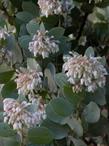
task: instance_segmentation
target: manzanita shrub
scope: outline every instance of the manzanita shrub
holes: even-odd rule
[[[108,64],[109,62],[109,58],[108,53],[109,49],[109,0],[0,0],[0,98],[1,96],[0,105],[0,146],[90,146],[108,146],[109,144],[109,94],[109,80],[108,76],[109,68]]]

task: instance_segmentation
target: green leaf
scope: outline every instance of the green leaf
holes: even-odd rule
[[[35,59],[31,58],[27,58],[27,68],[29,69],[36,70],[40,72],[41,71],[41,67],[39,65],[36,61]]]
[[[3,86],[1,93],[3,98],[17,98],[16,82],[15,84],[15,82],[11,80],[12,81],[10,81],[6,84]]]
[[[88,47],[86,51],[85,50],[85,55],[88,57],[92,57],[90,56],[94,57],[94,53],[95,55],[93,47]]]
[[[22,36],[27,35],[27,32],[28,34],[26,27],[26,23],[25,25],[24,23],[20,25],[19,37]]]
[[[64,28],[60,27],[54,27],[56,28],[52,28],[49,32],[49,35],[52,36],[53,36],[58,39],[59,38],[61,38],[64,34],[65,31]]]
[[[29,34],[36,34],[37,30],[39,30],[39,25],[34,19],[30,21],[26,26],[27,30]]]
[[[27,1],[23,1],[22,6],[23,10],[28,12],[36,16],[40,15],[39,14],[39,9],[33,2],[29,1],[25,2]]]
[[[8,124],[4,123],[0,123],[0,137],[8,137],[13,136],[17,133],[15,131],[10,128]]]
[[[67,137],[69,130],[70,129],[66,126],[61,125],[57,123],[51,122],[50,120],[46,119],[47,120],[43,121],[42,126],[47,127],[53,134],[55,139],[64,139],[62,138]]]
[[[107,23],[101,22],[103,23],[95,23],[94,26],[95,31],[97,36],[99,37],[103,37],[101,38],[108,36],[109,34],[109,28]]]
[[[10,138],[12,137],[8,138],[4,137],[0,137],[0,146],[20,146],[19,142],[15,140],[17,138],[14,137]]]
[[[59,49],[60,53],[65,54],[69,54],[70,48],[71,48],[70,43],[68,40],[69,39],[65,36],[63,36],[57,40],[59,40]]]
[[[25,11],[21,11],[23,12],[18,12],[16,15],[16,17],[20,20],[25,23],[27,23],[35,17],[30,13]]]
[[[43,21],[40,25],[40,29],[41,31],[45,31],[45,27]]]
[[[6,24],[4,17],[1,15],[0,18],[0,27],[4,27]]]
[[[84,98],[84,92],[74,93],[71,86],[65,85],[64,88],[64,95],[69,101],[70,102],[72,103],[75,108],[79,105],[77,104],[81,104],[80,103]]]
[[[46,18],[47,17],[42,17],[41,19],[44,24],[46,29],[49,30],[53,28],[55,26],[56,26],[59,20],[59,17],[56,15],[50,15]]]
[[[11,71],[12,71],[12,68],[8,65],[5,63],[4,63],[0,65],[0,73]]]
[[[57,83],[58,87],[62,88],[67,84],[68,84],[67,78],[65,74],[63,73],[57,73],[55,77],[56,85]]]
[[[53,63],[49,63],[47,66],[47,67],[50,71],[53,77],[55,77],[56,71],[56,69]]]
[[[46,111],[48,119],[52,121],[57,123],[61,123],[64,119],[65,118],[61,116],[56,113],[53,108],[51,104],[48,104],[46,108]]]
[[[51,100],[50,104],[51,104],[55,112],[59,115],[65,117],[69,116],[72,112],[73,110],[73,106],[66,100],[62,98],[59,98]]]
[[[22,63],[23,59],[22,53],[20,48],[17,42],[16,41],[15,48],[11,51],[13,51],[13,64],[18,63]]]
[[[29,130],[28,138],[31,143],[36,144],[50,144],[48,143],[52,142],[53,138],[53,134],[52,133],[48,128],[44,127],[36,127],[38,128],[33,128]]]
[[[76,118],[72,117],[70,117],[66,118],[63,122],[64,124],[68,124],[68,125],[75,134],[80,137],[83,136],[83,128],[80,122],[80,120],[79,122]]]
[[[14,73],[14,71],[8,71],[6,72],[1,72],[0,75],[0,84],[3,84],[8,82],[12,77]]]
[[[83,112],[83,115],[85,119],[88,123],[96,123],[100,118],[100,109],[96,103],[92,102],[90,102],[85,108]]]
[[[105,90],[105,88],[99,88],[93,93],[88,93],[87,91],[86,96],[85,100],[87,104],[88,103],[91,101],[93,101],[98,104],[102,106],[106,104]]]
[[[3,122],[4,118],[4,112],[0,112],[0,122]],[[3,111],[3,103],[0,103],[0,111]]]
[[[32,39],[29,35],[24,35],[26,36],[22,36],[18,38],[18,41],[20,45],[23,49],[28,49],[29,43]]]
[[[16,40],[14,35],[9,35],[9,37],[7,39],[7,48],[11,50],[12,51],[12,55],[11,60],[13,64],[17,63],[21,63],[23,59],[21,50]]]
[[[47,117],[51,120],[55,122],[59,122],[59,123],[65,119],[63,118],[65,118],[70,115],[71,115],[71,114],[73,111],[73,107],[71,103],[66,100],[62,98],[55,98],[57,99],[52,99],[49,104],[48,104],[46,109]]]
[[[52,75],[50,70],[46,68],[44,72],[45,77],[47,80],[48,88],[51,93],[56,93],[57,89],[57,87],[53,77],[53,75]]]
[[[99,63],[100,61],[102,65],[105,66],[106,64],[106,58],[107,57],[103,56],[99,59]]]

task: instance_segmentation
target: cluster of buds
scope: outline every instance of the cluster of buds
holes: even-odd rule
[[[89,92],[93,92],[99,87],[103,88],[101,87],[105,86],[105,82],[106,80],[105,75],[107,75],[106,68],[105,70],[104,66],[97,60],[101,58],[95,57],[88,57],[80,55],[74,55],[74,57],[69,58],[67,62],[65,63],[64,63],[63,67],[64,73],[65,71],[67,78],[68,76],[68,80],[72,85],[73,91],[76,92],[80,92],[84,89]]]
[[[37,99],[36,106],[37,108],[35,112],[30,112],[28,107],[32,105],[32,104],[25,101],[20,102],[17,100],[9,98],[5,98],[3,102],[4,106],[4,122],[6,122],[10,125],[12,125],[13,129],[17,131],[20,135],[20,131],[21,133],[23,128],[27,129],[35,126],[40,124],[41,120],[46,117],[45,114],[45,105],[41,102],[40,98],[38,101]]]
[[[51,36],[51,37],[47,35],[47,31],[37,31],[37,34],[34,35],[32,40],[33,41],[29,43],[29,47],[30,53],[31,51],[34,55],[35,56],[40,55],[44,58],[48,57],[50,53],[51,55],[51,53],[53,54],[59,51],[59,47],[58,45],[59,41],[55,40],[53,36]]]
[[[57,15],[61,13],[62,13],[62,6],[59,0],[38,0],[38,4],[41,10],[41,14],[47,17],[50,15],[57,14]]]
[[[18,94],[21,94],[26,95],[30,92],[33,92],[34,88],[35,89],[39,90],[42,86],[42,79],[41,79],[43,75],[41,71],[33,70],[29,70],[25,69],[27,70],[22,70],[18,71],[17,69],[16,76],[15,82],[17,83]]]

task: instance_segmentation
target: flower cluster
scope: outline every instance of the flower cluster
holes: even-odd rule
[[[38,0],[38,4],[41,10],[41,14],[44,16],[48,17],[50,15],[56,14],[56,15],[60,14],[69,13],[70,12],[73,7],[74,9],[74,4],[72,0],[66,0],[62,1],[56,0]]]
[[[10,125],[12,125],[13,129],[17,131],[18,132],[23,131],[21,130],[25,127],[26,129],[32,127],[36,126],[36,125],[40,124],[41,121],[44,117],[45,119],[45,107],[43,103],[42,103],[40,99],[36,101],[37,108],[35,112],[30,112],[27,107],[31,106],[32,104],[25,101],[20,102],[14,99],[9,98],[5,98],[3,102],[4,106],[4,122],[6,122]]]
[[[29,43],[29,49],[34,55],[35,56],[40,55],[44,58],[48,57],[50,53],[54,53],[53,54],[59,51],[59,48],[58,43],[60,43],[56,40],[55,40],[53,36],[49,37],[47,34],[47,31],[37,31],[37,34],[34,35],[32,40],[33,41]]]
[[[68,81],[72,84],[73,88],[72,86],[74,92],[78,92],[83,90],[81,89],[84,89],[89,92],[94,92],[98,87],[102,87],[105,86],[105,80],[106,82],[105,75],[107,75],[106,69],[104,67],[98,60],[100,58],[96,57],[89,57],[89,58],[85,56],[79,55],[74,55],[74,57],[69,58],[67,62],[63,65],[63,69],[66,74],[68,78]]]
[[[38,4],[41,10],[41,14],[47,17],[49,16],[47,15],[50,15],[57,14],[57,15],[61,13],[62,11],[62,6],[59,0],[38,0]]]
[[[16,73],[16,77],[15,81],[17,84],[18,93],[20,94],[27,95],[30,91],[31,93],[34,89],[38,89],[37,90],[41,88],[42,86],[42,80],[41,78],[43,75],[41,71],[31,70],[26,70],[18,71],[18,69]]]

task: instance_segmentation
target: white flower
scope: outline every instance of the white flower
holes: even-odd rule
[[[106,69],[104,67],[98,60],[100,58],[96,57],[91,57],[89,58],[85,56],[78,55],[74,55],[74,57],[69,58],[67,62],[63,65],[63,69],[66,74],[68,78],[68,80],[72,85],[73,91],[76,92],[82,91],[84,89],[89,92],[94,92],[98,87],[102,87],[105,86],[105,80],[106,82],[105,75],[107,75]]]
[[[40,55],[44,58],[48,57],[50,53],[54,53],[53,54],[59,51],[59,48],[58,43],[60,43],[56,40],[55,40],[53,36],[49,37],[47,34],[47,31],[37,31],[37,34],[33,36],[32,42],[29,43],[29,49],[34,55],[35,56]]]
[[[40,124],[41,120],[45,117],[46,113],[45,115],[45,107],[43,103],[42,104],[40,99],[37,99],[37,108],[35,112],[30,112],[27,107],[30,106],[32,106],[32,103],[29,103],[25,101],[19,102],[17,100],[9,98],[5,98],[3,102],[4,106],[4,122],[7,122],[8,124],[13,126],[13,129],[18,131],[19,132],[24,128],[25,128],[29,129],[27,128],[33,127],[39,124]]]
[[[50,15],[57,14],[57,15],[61,13],[62,11],[62,6],[59,0],[38,0],[38,4],[41,10],[41,14],[44,16],[48,17]]]
[[[40,72],[36,70],[27,70],[23,71],[24,70],[20,71],[17,71],[16,76],[15,82],[17,83],[17,87],[19,95],[20,94],[27,95],[28,93],[33,91],[35,89],[39,90],[42,86],[42,81],[41,77],[43,76],[42,72]]]

